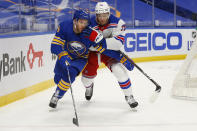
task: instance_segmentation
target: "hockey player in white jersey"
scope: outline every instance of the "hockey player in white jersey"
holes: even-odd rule
[[[128,78],[127,69],[123,66],[124,60],[124,58],[121,63],[113,58],[107,56],[96,51],[90,51],[88,61],[88,63],[85,69],[83,70],[82,75],[82,82],[83,84],[86,88],[85,96],[87,100],[90,100],[93,94],[94,78],[96,77],[98,68],[100,63],[102,62],[109,68],[116,78],[125,96],[125,99],[131,108],[134,108],[138,106],[138,102],[134,99],[132,91],[132,86],[129,76]],[[96,16],[94,16],[91,20],[91,27],[96,30],[97,30],[102,33],[105,39],[106,39],[107,49],[114,50],[120,50],[124,43],[124,39],[125,23],[123,20],[116,17],[111,14],[110,13],[110,8],[106,2],[98,2],[95,8]]]

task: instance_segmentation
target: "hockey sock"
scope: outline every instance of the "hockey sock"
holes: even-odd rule
[[[82,76],[81,79],[82,82],[85,87],[88,88],[92,86],[94,82],[94,78],[90,78]]]
[[[69,83],[64,81],[65,80],[60,79],[62,80],[58,83],[56,90],[56,91],[55,95],[57,92],[57,96],[60,100],[61,99],[70,87],[70,84]]]
[[[130,79],[127,80],[123,82],[119,82],[120,87],[125,95],[125,96],[129,96],[132,95],[132,91]]]

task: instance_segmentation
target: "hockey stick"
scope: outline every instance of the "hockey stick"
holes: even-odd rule
[[[142,70],[138,65],[125,54],[122,52],[121,53],[122,55],[130,61],[128,62],[130,62],[143,74],[153,83],[154,83],[156,87],[155,92],[151,97],[150,100],[150,102],[155,102],[156,98],[157,100],[158,94],[159,94],[161,90],[161,86],[156,82]]]
[[[75,115],[75,117],[73,119],[73,124],[74,124],[79,127],[79,124],[77,112],[75,102],[73,92],[71,85],[70,75],[68,67],[69,65],[66,61],[66,65],[68,74],[68,79],[70,84],[70,88],[72,99],[74,109]]]

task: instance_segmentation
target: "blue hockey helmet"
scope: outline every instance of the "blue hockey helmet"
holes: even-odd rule
[[[90,16],[88,12],[84,10],[77,10],[74,12],[74,16],[73,19],[78,19],[76,20],[81,19],[85,19],[89,21],[90,20]]]

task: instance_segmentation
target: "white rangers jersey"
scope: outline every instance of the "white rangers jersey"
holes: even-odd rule
[[[103,34],[104,38],[106,38],[107,48],[107,49],[114,50],[120,50],[120,49],[124,43],[124,38],[126,26],[125,27],[125,22],[123,20],[116,17],[111,14],[109,18],[109,20],[108,24],[107,24],[103,26],[98,25],[97,21],[96,23],[96,18],[95,16],[91,18],[91,27],[96,30],[97,30],[101,33]]]

